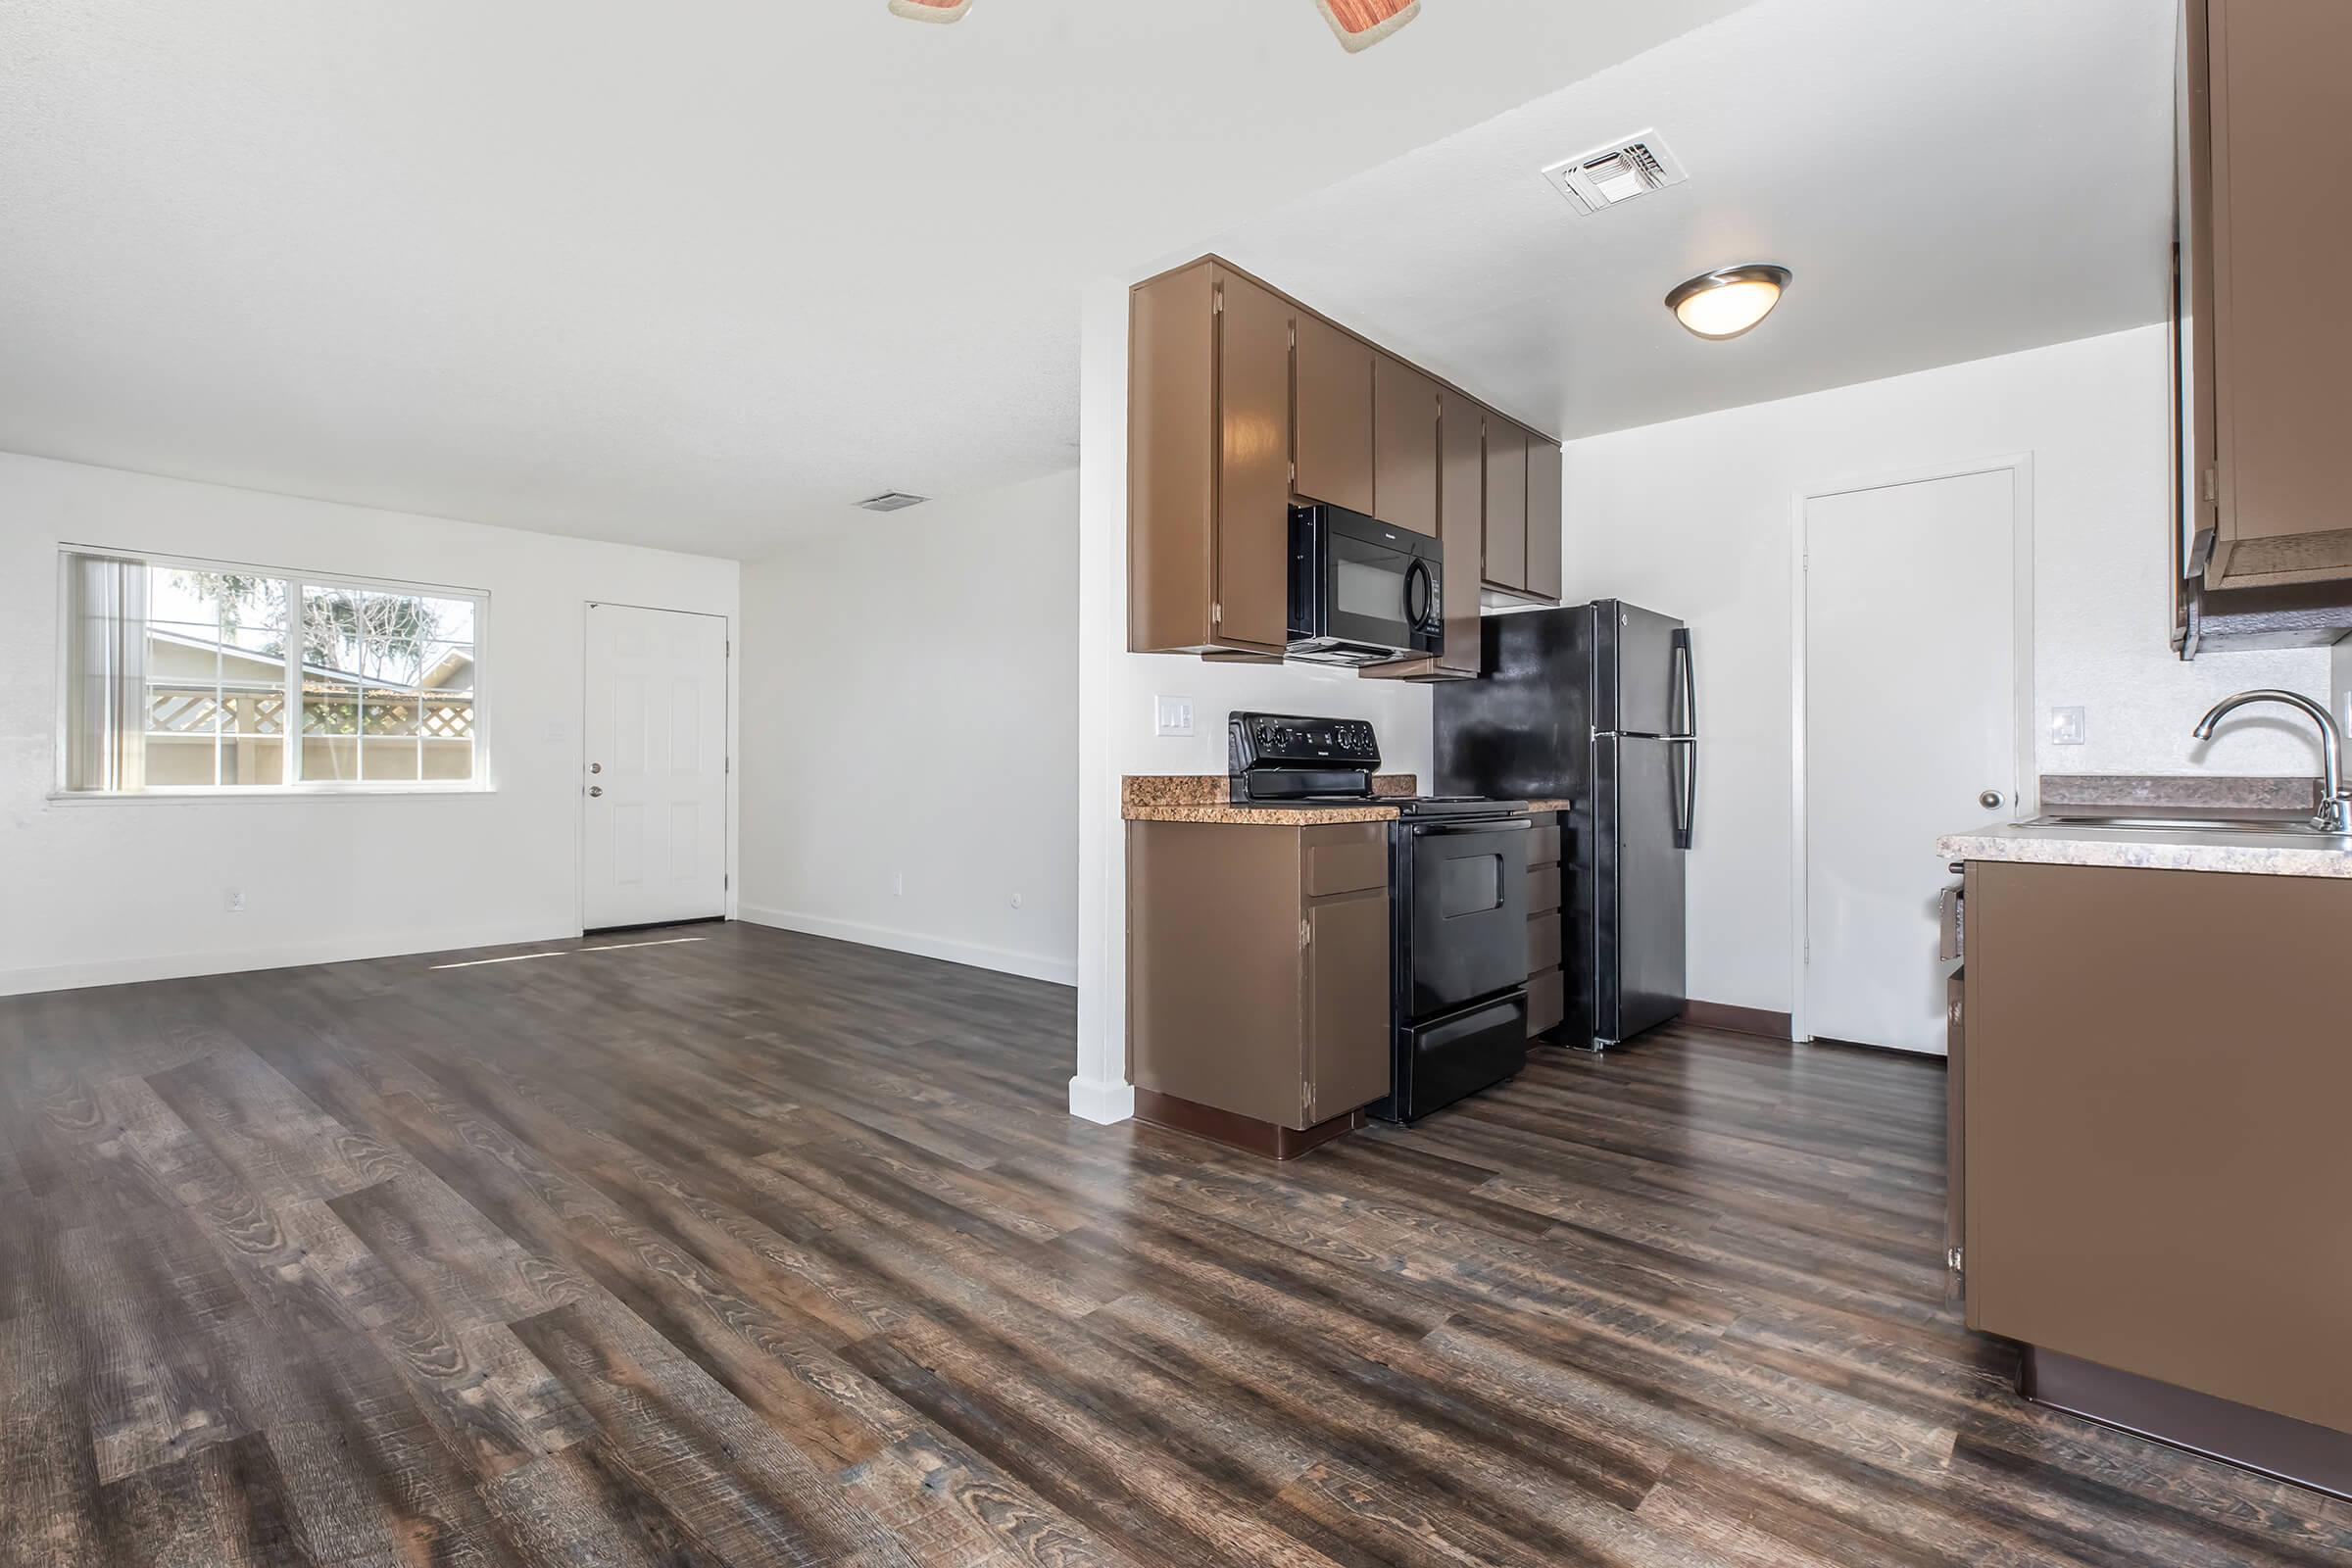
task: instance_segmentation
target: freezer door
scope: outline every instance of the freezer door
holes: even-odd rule
[[[1437,793],[1505,799],[1551,798],[1584,799],[1588,792],[1588,741],[1592,726],[1592,606],[1487,616],[1482,623],[1482,679],[1440,683],[1433,694]]]
[[[1595,1044],[1620,1043],[1680,1015],[1685,1004],[1685,853],[1677,847],[1681,813],[1676,743],[1657,739],[1619,738],[1596,743],[1596,771],[1606,782],[1596,793],[1593,951]]]
[[[1687,646],[1679,651],[1675,634],[1684,628],[1680,620],[1617,601],[1599,601],[1592,607],[1596,619],[1598,730],[1631,735],[1664,735],[1678,733],[1683,714],[1682,673],[1687,666]]]

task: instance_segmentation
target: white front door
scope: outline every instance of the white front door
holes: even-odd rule
[[[591,929],[715,917],[725,912],[727,628],[721,616],[591,603],[586,612],[584,927]]]
[[[1953,880],[1934,849],[1937,837],[2014,818],[2019,789],[2015,571],[2016,471],[2001,469],[1811,498],[1805,507],[1805,1031],[1814,1037],[1936,1054],[1945,1052],[1945,964],[1938,957],[1939,893]]]

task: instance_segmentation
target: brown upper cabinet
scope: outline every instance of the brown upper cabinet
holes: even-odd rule
[[[1559,445],[1539,437],[1530,437],[1529,454],[1525,588],[1534,598],[1556,601],[1562,593],[1563,453]]]
[[[1365,674],[1396,678],[1451,678],[1478,673],[1481,586],[1522,598],[1555,599],[1559,590],[1558,447],[1211,256],[1132,290],[1129,399],[1130,650],[1278,659],[1288,642],[1289,509],[1295,501],[1322,501],[1441,539],[1445,555],[1446,650],[1440,656],[1367,668]]]
[[[1294,313],[1296,335],[1296,476],[1292,486],[1300,499],[1323,502],[1369,515],[1375,513],[1374,407],[1374,351],[1364,342],[1306,313]]]
[[[1515,594],[1527,592],[1529,440],[1526,431],[1500,416],[1491,415],[1486,418],[1485,447],[1486,479],[1484,583],[1494,590]]]
[[[2341,199],[2352,171],[2352,9],[2343,0],[2186,0],[2183,182],[2184,431],[2188,572],[2204,562],[2203,588],[2223,589],[2345,582],[2337,603],[2352,602],[2352,441],[2345,440],[2346,371],[2352,365],[2352,315],[2326,305],[2326,284],[2352,250],[2352,204]],[[2346,622],[2338,616],[2321,642],[2336,641]]]
[[[1385,353],[1374,358],[1374,482],[1372,515],[1386,523],[1435,537],[1440,535],[1439,452],[1440,395],[1435,381]]]
[[[1130,647],[1138,651],[1228,652],[1279,656],[1287,643],[1288,510],[1291,492],[1291,308],[1278,294],[1205,260],[1135,289],[1132,297],[1129,412],[1130,557]]]

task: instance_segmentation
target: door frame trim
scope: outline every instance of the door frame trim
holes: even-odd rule
[[[732,644],[737,617],[735,613],[644,604],[608,597],[581,600],[578,729],[574,751],[575,789],[574,793],[575,826],[574,844],[575,918],[581,937],[588,935],[586,873],[588,639],[591,609],[602,606],[702,616],[722,622],[722,692],[724,806],[721,824],[722,912],[714,918],[730,922],[738,918],[740,891],[734,886],[737,855],[738,778],[732,770],[733,753],[740,748]]]
[[[1790,1038],[1797,1042],[1811,1041],[1807,985],[1809,964],[1808,699],[1809,612],[1808,513],[1813,501],[1873,490],[1893,488],[2006,471],[2012,480],[2013,745],[2012,809],[2020,819],[2039,810],[2034,711],[2034,454],[2028,450],[1981,460],[1864,474],[1799,489],[1792,498],[1790,530],[1791,681]],[[1932,846],[1922,845],[1922,857],[1932,853]]]

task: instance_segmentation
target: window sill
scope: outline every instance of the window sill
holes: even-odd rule
[[[216,802],[303,801],[429,797],[479,797],[497,794],[495,786],[487,784],[437,785],[383,784],[374,786],[360,785],[334,788],[268,787],[246,788],[225,787],[141,790],[134,792],[48,792],[46,804],[71,808],[136,805],[181,805]]]

